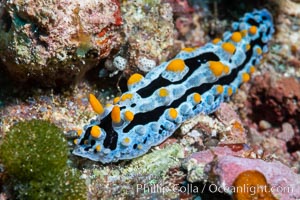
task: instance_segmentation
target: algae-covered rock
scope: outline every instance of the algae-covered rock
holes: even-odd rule
[[[113,48],[117,46],[119,37],[116,30],[121,24],[120,10],[118,1],[102,0],[73,1],[69,0],[37,1],[32,0],[26,1],[15,0],[11,1],[6,1],[0,0],[0,56],[8,71],[15,80],[22,81],[31,80],[42,84],[46,86],[54,86],[72,82],[83,75],[90,68],[97,65],[99,60],[107,56]]]
[[[86,180],[89,190],[89,197],[92,199],[109,199],[112,197],[122,199],[151,199],[152,193],[145,189],[140,188],[144,186],[148,188],[157,186],[162,187],[167,186],[164,184],[169,184],[174,186],[175,183],[170,182],[172,171],[172,169],[180,167],[181,161],[184,157],[184,147],[176,143],[163,148],[154,150],[138,158],[133,159],[132,161],[124,165],[120,163],[116,166],[110,165],[102,166],[89,170],[85,170],[82,175]],[[159,196],[164,195],[165,199],[170,199],[167,196],[175,193],[172,191],[165,191],[165,194],[154,194]]]
[[[153,152],[133,160],[129,166],[125,169],[124,170],[125,174],[129,175],[132,174],[150,174],[157,177],[165,176],[166,173],[170,168],[175,167],[180,165],[180,159],[184,159],[184,150],[182,146],[178,144],[173,144],[163,149],[154,151]]]
[[[170,4],[160,0],[136,0],[134,1],[123,1],[121,8],[124,25],[123,27],[124,43],[119,53],[126,61],[125,65],[129,69],[136,71],[136,67],[143,72],[147,72],[149,71],[160,63],[167,60],[180,50],[179,45],[176,45],[175,38],[176,32],[174,28],[172,8],[171,8]],[[124,62],[115,63],[120,59],[120,57],[115,57],[113,64],[114,68],[120,69],[120,68]]]

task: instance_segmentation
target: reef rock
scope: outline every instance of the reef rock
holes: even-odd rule
[[[295,78],[291,77],[286,77],[276,78],[275,74],[266,73],[264,75],[255,77],[253,83],[254,83],[250,90],[249,98],[251,103],[252,111],[252,118],[258,121],[265,120],[273,124],[279,124],[283,122],[288,122],[297,127],[297,121],[300,117],[300,83]]]
[[[233,151],[227,147],[217,147],[213,149],[197,152],[193,154],[184,161],[183,166],[188,172],[187,180],[191,182],[208,181],[217,185],[224,191],[228,192],[232,191],[234,182],[240,174],[248,170],[255,171],[262,173],[270,187],[275,198],[282,200],[295,200],[300,198],[300,175],[295,173],[294,171],[285,165],[278,161],[270,161],[268,162],[261,159],[244,158],[246,151],[242,150],[237,152]],[[245,183],[245,188],[250,186]],[[255,179],[255,176],[250,178]]]
[[[129,69],[129,72],[134,72],[138,70],[145,72],[149,71],[160,63],[174,56],[180,50],[179,46],[175,44],[175,32],[173,20],[173,11],[169,3],[166,3],[161,0],[143,1],[145,0],[137,0],[133,1],[123,1],[121,6],[122,16],[124,23],[122,34],[124,36],[121,49],[118,53],[118,56],[122,56],[126,62],[126,69]],[[113,70],[118,69],[123,65],[122,63],[116,64],[115,61],[119,57],[115,57],[113,63],[114,63]],[[106,68],[109,69],[108,65]]]
[[[23,82],[30,80],[45,86],[57,86],[74,81],[80,77],[89,69],[97,65],[100,59],[106,57],[112,49],[117,47],[119,39],[117,29],[122,23],[119,4],[117,0],[88,0],[86,1],[74,0],[33,1],[35,0],[21,1],[16,0],[8,1],[0,0],[0,56],[8,71],[14,79]]]

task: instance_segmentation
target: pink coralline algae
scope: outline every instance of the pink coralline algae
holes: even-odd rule
[[[209,180],[209,172],[213,163],[213,161],[217,158],[226,156],[230,155],[239,156],[244,156],[242,155],[246,153],[246,147],[239,151],[233,151],[228,147],[213,147],[211,149],[193,153],[188,158],[187,157],[183,163],[183,169],[184,167],[187,171],[187,180],[190,182],[196,182],[205,181]]]
[[[259,159],[252,159],[243,157],[247,151],[245,148],[243,150],[236,152],[232,151],[227,147],[217,147],[210,150],[203,151],[192,154],[184,163],[183,167],[188,170],[188,180],[191,182],[204,181],[208,181],[216,184],[225,191],[231,193],[228,189],[232,188],[234,182],[240,173],[249,170],[255,170],[260,172],[264,175],[272,190],[274,197],[281,200],[295,200],[300,198],[300,175],[295,173],[293,170],[278,161],[269,161],[269,162]]]
[[[27,1],[2,1],[0,4],[0,56],[8,71],[14,79],[22,82],[29,80],[37,82],[47,86],[54,86],[72,82],[80,77],[88,70],[99,63],[100,59],[106,57],[112,49],[117,47],[119,38],[117,30],[122,23],[119,2],[116,0],[104,0],[72,1],[68,0],[58,1],[35,1],[31,0]]]

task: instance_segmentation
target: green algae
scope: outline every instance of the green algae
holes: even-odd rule
[[[12,195],[17,199],[85,199],[85,193],[86,189],[85,182],[79,178],[80,174],[76,171],[70,169],[67,165],[68,147],[61,130],[54,125],[46,121],[38,120],[31,120],[33,121],[21,122],[12,127],[10,131],[6,135],[0,147],[0,159],[4,166],[8,178],[4,182],[12,188],[13,193]]]

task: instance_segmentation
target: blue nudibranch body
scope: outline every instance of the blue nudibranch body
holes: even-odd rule
[[[160,65],[152,70],[144,77],[139,74],[132,75],[128,81],[129,91],[114,100],[114,104],[103,107],[94,95],[90,95],[90,103],[97,114],[83,130],[75,141],[77,145],[73,152],[76,155],[105,163],[134,158],[143,155],[152,147],[161,143],[172,134],[183,122],[200,113],[209,114],[213,112],[236,91],[240,84],[249,80],[251,74],[255,69],[254,65],[259,64],[263,53],[268,51],[267,43],[271,38],[274,31],[271,14],[266,10],[256,10],[251,13],[246,13],[239,21],[232,24],[233,32],[225,32],[222,39],[216,39],[202,47],[195,49],[184,49],[173,59]]]

